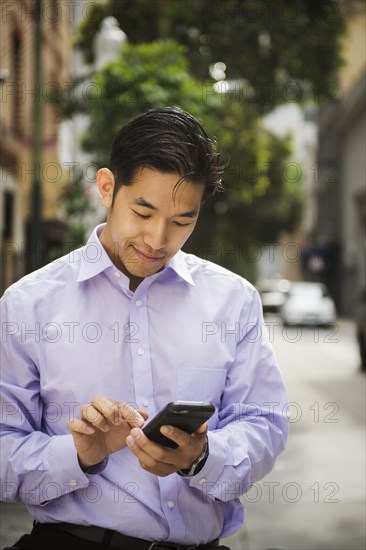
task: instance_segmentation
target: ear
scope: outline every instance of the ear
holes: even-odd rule
[[[110,208],[112,204],[113,195],[115,183],[114,176],[112,172],[107,168],[102,168],[97,171],[96,177],[97,179],[97,185],[98,189],[101,199],[101,205],[106,208]]]

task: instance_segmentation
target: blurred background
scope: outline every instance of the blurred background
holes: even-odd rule
[[[225,542],[237,550],[254,550],[268,548],[343,550],[365,549],[365,389],[366,289],[365,279],[366,178],[365,161],[366,139],[366,3],[362,0],[123,0],[92,2],[83,0],[1,0],[0,117],[0,161],[1,293],[17,279],[83,244],[94,226],[104,220],[95,185],[95,171],[108,164],[109,148],[118,129],[137,113],[155,106],[179,105],[199,118],[217,141],[226,166],[224,181],[226,191],[204,206],[198,226],[184,249],[236,271],[257,286],[262,298],[266,325],[288,387],[292,414],[289,445],[271,474],[242,497],[248,515],[245,527]],[[1,547],[15,541],[32,523],[22,504],[1,503]]]

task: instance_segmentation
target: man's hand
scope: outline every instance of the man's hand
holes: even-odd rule
[[[81,419],[71,419],[68,423],[68,428],[72,433],[77,451],[80,465],[84,470],[100,462],[106,457],[122,448],[126,446],[126,439],[132,428],[141,427],[149,415],[144,409],[136,409],[129,404],[112,400],[103,396],[96,396],[91,402],[84,405],[81,410]]]
[[[180,470],[189,468],[194,461],[202,454],[206,444],[206,436],[208,425],[206,421],[198,430],[191,435],[177,428],[170,426],[163,426],[160,431],[179,445],[175,450],[155,443],[149,440],[145,435],[140,428],[133,428],[126,440],[128,446],[138,459],[142,468],[149,472],[159,476],[164,477]]]

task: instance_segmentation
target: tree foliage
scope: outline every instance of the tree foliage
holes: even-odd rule
[[[213,129],[220,112],[220,102],[217,94],[208,93],[205,97],[202,84],[190,75],[184,48],[172,41],[158,41],[151,44],[125,45],[120,58],[95,74],[89,101],[85,101],[84,94],[79,92],[79,101],[72,105],[68,104],[68,114],[81,111],[86,112],[90,118],[89,128],[82,141],[85,151],[91,152],[98,164],[107,164],[109,160],[111,141],[123,124],[137,114],[150,108],[168,105],[178,105],[195,116],[206,119],[209,128]]]
[[[202,209],[199,222],[196,230],[187,246],[187,250],[192,251],[205,258],[225,265],[235,271],[240,271],[250,278],[254,277],[254,265],[258,250],[263,244],[276,242],[280,234],[294,230],[301,219],[303,203],[301,167],[291,159],[291,140],[277,137],[263,127],[255,112],[243,109],[241,105],[229,102],[224,104],[219,143],[224,157],[227,161],[224,182],[226,192],[218,195]]]
[[[84,217],[89,214],[94,213],[95,209],[88,195],[87,189],[85,185],[84,176],[82,170],[75,170],[73,176],[73,180],[65,185],[63,191],[61,198],[64,211],[67,217],[67,228],[63,241],[73,248],[81,246],[85,243],[85,226]]]
[[[242,87],[241,93],[249,98],[259,112],[267,112],[277,105],[290,100],[302,101],[312,99],[317,102],[333,99],[338,94],[334,76],[341,62],[340,49],[340,39],[345,29],[345,24],[338,1],[329,0],[110,0],[104,4],[93,3],[88,18],[82,22],[75,44],[84,52],[86,60],[91,61],[93,57],[92,41],[103,18],[108,14],[116,17],[131,43],[147,43],[161,39],[173,39],[186,46],[188,59],[194,75],[201,80],[207,79],[209,65],[222,61],[226,66],[226,78],[230,80],[241,79]]]

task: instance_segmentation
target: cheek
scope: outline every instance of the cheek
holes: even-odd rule
[[[127,240],[132,240],[142,231],[139,225],[138,220],[124,219],[119,222],[115,222],[111,230],[114,240],[120,243]]]
[[[195,226],[189,226],[189,229],[178,229],[175,236],[175,243],[177,248],[181,248],[183,245],[188,239],[192,233],[194,229]]]

